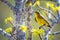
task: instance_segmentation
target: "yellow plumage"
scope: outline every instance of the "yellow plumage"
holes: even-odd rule
[[[42,27],[44,25],[51,28],[51,27],[47,21],[39,14],[40,13],[36,11],[34,14],[35,18],[35,21]]]

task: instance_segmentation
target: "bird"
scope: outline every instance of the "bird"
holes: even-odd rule
[[[36,11],[34,13],[36,24],[37,22],[40,26],[39,29],[41,29],[41,27],[45,26],[51,28],[51,27],[48,21],[43,18],[39,13],[40,12]]]

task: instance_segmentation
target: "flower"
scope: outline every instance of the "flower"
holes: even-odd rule
[[[48,8],[50,6],[49,2],[47,2],[46,5]]]
[[[53,40],[54,36],[53,35],[49,35],[48,38],[48,40]]]
[[[26,26],[22,25],[21,24],[19,29],[23,31],[24,32],[26,32],[27,28]]]
[[[56,13],[57,12],[57,8],[56,7],[52,7],[52,11]]]
[[[49,7],[54,7],[54,4],[50,2],[47,2],[46,5],[47,9]]]
[[[10,27],[6,29],[5,28],[5,32],[10,33],[12,32],[12,28]]]
[[[39,29],[37,30],[38,34],[44,35],[44,30],[43,29]]]
[[[5,23],[7,23],[13,19],[10,17],[9,17],[5,19]]]
[[[33,29],[31,30],[33,35],[38,35],[38,31],[35,29]]]
[[[26,26],[22,25],[21,24],[19,29],[23,31],[24,32],[26,32],[27,28]],[[12,27],[10,27],[6,29],[5,28],[5,32],[10,33],[12,32]]]
[[[55,8],[58,10],[60,10],[60,6],[59,6]]]
[[[42,29],[32,29],[32,33],[35,35],[40,35],[38,34],[44,35],[44,30]]]
[[[40,5],[40,1],[36,1],[33,6],[39,5],[38,6]]]
[[[32,3],[30,2],[29,6],[32,6]]]
[[[56,7],[53,3],[49,2],[46,3],[47,8],[49,8],[54,12],[56,13],[57,11],[58,8],[59,10],[59,7]]]
[[[55,12],[56,13],[59,9],[60,11],[60,6],[54,6],[56,7],[51,7],[53,12]]]

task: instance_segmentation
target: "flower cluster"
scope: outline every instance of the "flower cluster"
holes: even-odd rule
[[[9,17],[5,19],[5,23],[9,23],[7,22],[14,20],[10,17]]]
[[[33,6],[37,6],[35,5],[39,6],[40,5],[40,1],[36,1]]]
[[[53,12],[58,12],[56,11],[60,9],[60,6],[55,6],[55,4],[51,2],[47,2],[46,5],[46,7],[51,9]]]
[[[5,28],[5,32],[10,33],[12,32],[12,28],[10,27],[6,29]]]
[[[38,35],[39,34],[44,35],[44,30],[42,29],[35,29],[31,28],[33,29],[31,30],[33,35]],[[27,31],[27,27],[23,25],[20,25],[20,28],[18,28],[24,32],[25,32]],[[5,29],[5,32],[10,33],[12,32],[12,27],[8,27],[10,28]]]
[[[44,30],[42,29],[32,29],[32,33],[35,35],[40,35],[38,34],[44,35]]]
[[[24,32],[26,32],[27,28],[26,26],[22,25],[21,24],[19,29],[23,31]]]
[[[53,35],[49,35],[48,38],[48,40],[53,40],[54,36]]]

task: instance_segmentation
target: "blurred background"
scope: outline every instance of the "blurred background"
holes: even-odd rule
[[[13,11],[11,10],[10,9],[7,5],[1,2],[0,3],[0,28],[2,28],[4,30],[9,27],[13,27],[8,23],[7,25],[5,22],[5,18],[10,17],[12,17],[14,19]],[[34,14],[31,19],[31,23],[32,27],[33,28],[37,29],[39,25],[34,21]],[[56,1],[58,0],[40,0],[42,8],[43,7],[45,7],[45,3],[49,1],[50,1],[56,4]],[[60,31],[60,23],[58,24],[53,25],[55,26],[55,27],[52,32]],[[60,38],[60,34],[56,35],[54,35],[54,40],[59,40]],[[1,34],[0,35],[0,40],[7,40],[7,38]],[[33,34],[33,40],[40,40],[38,36],[34,36]],[[9,1],[13,6],[14,4],[14,0],[9,0]],[[34,7],[35,11],[37,7]]]

